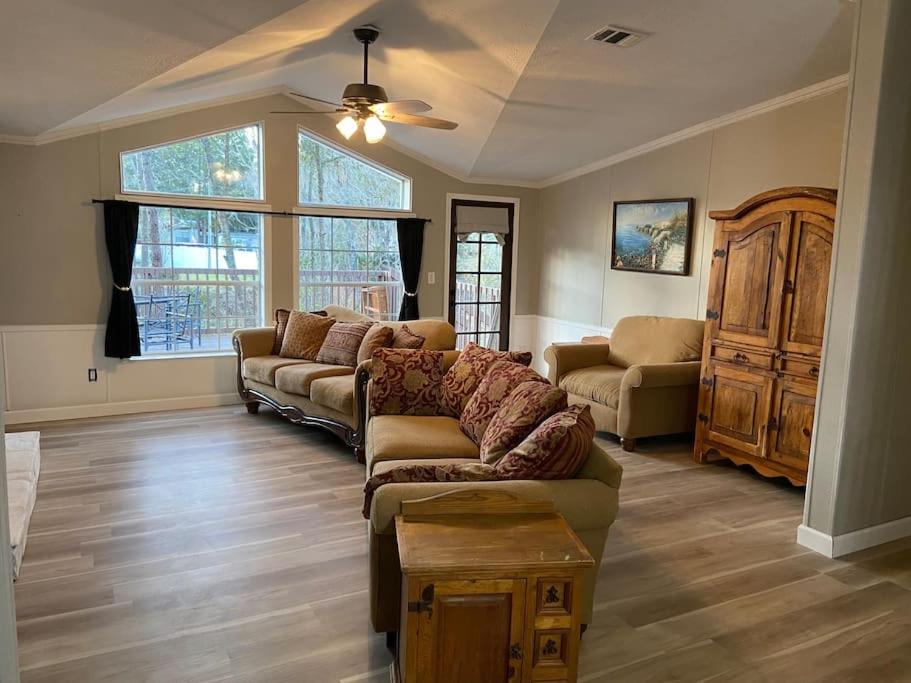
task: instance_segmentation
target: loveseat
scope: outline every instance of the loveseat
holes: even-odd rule
[[[250,413],[257,413],[260,404],[271,406],[285,418],[297,424],[320,427],[333,433],[354,449],[359,461],[363,461],[365,426],[365,394],[369,373],[370,359],[366,360],[357,367],[324,364],[313,361],[282,357],[272,353],[277,331],[275,327],[241,329],[234,332],[233,343],[237,356],[236,380],[238,392]],[[448,322],[430,319],[401,322],[382,322],[395,330],[406,324],[411,331],[426,338],[422,348],[434,350],[450,350],[455,348],[455,330]],[[353,322],[371,319],[352,310],[338,306],[327,306],[323,311],[338,322]]]
[[[574,479],[537,481],[525,480],[458,482],[417,482],[385,484],[375,491],[369,509],[369,544],[371,621],[376,632],[391,632],[399,629],[401,577],[394,525],[403,501],[420,499],[455,490],[504,490],[521,498],[552,501],[595,559],[597,565],[587,573],[584,590],[582,623],[591,623],[595,581],[609,529],[617,514],[622,468],[596,444],[592,443],[586,461]],[[461,431],[458,418],[439,415],[430,416],[390,415],[373,415],[367,423],[366,444],[366,478],[409,464],[465,464],[479,462],[479,449],[476,443]],[[444,368],[451,366],[460,353],[455,351],[444,353]]]
[[[566,390],[570,404],[589,404],[597,430],[619,435],[624,450],[633,451],[638,438],[694,431],[696,417],[704,326],[703,320],[649,316],[633,316],[621,319],[612,332],[609,343],[585,343],[553,344],[546,349],[544,357],[548,364],[550,382]]]

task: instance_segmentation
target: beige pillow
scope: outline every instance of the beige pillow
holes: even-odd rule
[[[418,349],[422,348],[426,338],[413,332],[407,325],[404,325],[394,332],[392,348]]]
[[[336,322],[334,318],[294,310],[290,314],[280,353],[280,357],[315,360],[329,331]]]
[[[392,346],[394,332],[391,327],[377,323],[373,325],[364,337],[358,350],[357,357],[358,364],[373,357],[374,351],[380,348],[388,348]]]

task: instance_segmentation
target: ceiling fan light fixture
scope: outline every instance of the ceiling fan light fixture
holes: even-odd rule
[[[373,115],[367,117],[364,123],[364,133],[367,143],[374,144],[379,142],[384,138],[386,131],[385,127],[377,116]]]
[[[347,139],[350,139],[354,133],[358,130],[359,124],[356,119],[349,115],[340,120],[336,125],[337,130]]]

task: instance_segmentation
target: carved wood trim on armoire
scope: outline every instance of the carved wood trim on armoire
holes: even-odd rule
[[[833,242],[836,190],[810,187],[787,187],[760,194],[727,211],[712,211],[709,215],[716,223],[710,278],[694,457],[700,464],[715,458],[726,458],[738,464],[748,464],[764,476],[785,476],[796,486],[806,483],[818,379]]]

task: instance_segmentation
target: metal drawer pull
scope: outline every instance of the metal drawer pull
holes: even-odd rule
[[[749,362],[749,357],[743,353],[737,352],[733,355],[732,360],[737,363],[744,363]]]
[[[819,368],[816,366],[812,366],[808,372],[809,375],[815,378],[818,377],[819,373]]]

